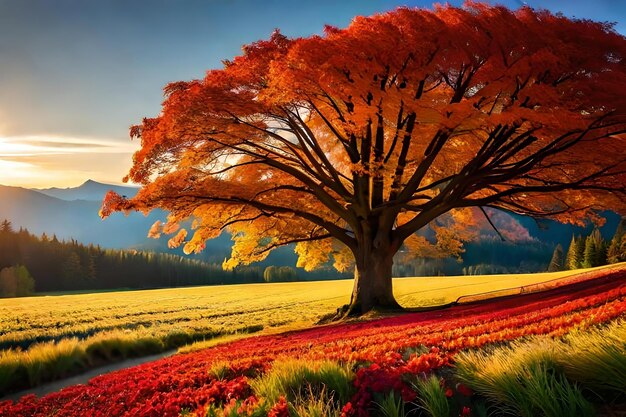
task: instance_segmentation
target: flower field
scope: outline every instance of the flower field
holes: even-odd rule
[[[6,393],[39,385],[44,382],[65,377],[105,363],[163,352],[199,341],[199,347],[213,342],[213,338],[257,332],[274,333],[287,329],[311,327],[322,315],[333,313],[340,306],[348,302],[352,280],[231,285],[30,297],[0,300],[0,397]],[[395,294],[401,304],[407,307],[420,307],[446,304],[465,296],[554,282],[578,277],[580,271],[562,271],[554,273],[480,276],[400,278],[394,281]],[[608,268],[594,268],[595,273],[604,273]],[[193,345],[184,349],[198,349]]]
[[[353,371],[349,400],[339,404],[330,415],[355,416],[382,415],[381,399],[398,398],[401,405],[419,404],[424,393],[419,388],[428,375],[436,375],[446,398],[456,399],[454,415],[482,415],[474,407],[476,394],[467,386],[448,376],[453,369],[457,352],[492,346],[536,335],[548,335],[553,338],[559,338],[574,329],[582,330],[624,318],[626,311],[626,274],[622,270],[604,278],[538,293],[455,306],[451,308],[368,321],[331,325],[283,334],[252,337],[187,354],[180,354],[154,362],[94,378],[88,384],[69,387],[41,398],[26,396],[16,403],[10,401],[0,402],[0,416],[111,416],[250,415],[287,416],[295,410],[288,393],[277,400],[262,397],[252,387],[271,370],[273,364],[291,360],[306,364],[329,361],[350,367]]]

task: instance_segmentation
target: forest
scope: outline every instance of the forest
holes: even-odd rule
[[[263,282],[263,270],[258,267],[241,267],[231,271],[224,271],[220,265],[182,257],[177,255],[136,251],[104,249],[99,246],[82,244],[74,240],[67,242],[45,234],[39,237],[22,228],[15,230],[9,221],[5,220],[0,224],[0,271],[5,271],[0,276],[0,294],[4,296],[26,295],[32,292],[40,292],[127,288],[146,288],[235,283]],[[33,282],[26,278],[19,279],[20,285],[5,285],[11,276],[23,276],[31,275]]]

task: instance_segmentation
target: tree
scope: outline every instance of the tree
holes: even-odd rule
[[[626,248],[626,240],[623,238],[626,234],[626,218],[622,218],[620,221],[608,248],[607,253],[607,262],[611,264],[626,261],[626,251],[623,250]]]
[[[13,237],[15,233],[11,222],[5,219],[0,224],[0,269],[14,265],[17,259],[21,257],[21,253],[20,249],[13,240]]]
[[[0,269],[0,297],[15,297],[17,293],[17,280],[15,279],[14,268],[12,267],[8,267]]]
[[[80,259],[76,252],[72,250],[68,254],[62,265],[62,287],[65,289],[80,288],[80,284],[84,278],[84,274]]]
[[[557,244],[554,251],[548,268],[548,272],[554,272],[561,271],[565,269],[563,254],[563,249],[561,245]]]
[[[575,269],[580,268],[580,259],[578,255],[577,246],[578,239],[572,234],[572,239],[569,246],[566,256],[564,265],[566,269],[572,270]]]
[[[20,297],[32,295],[34,293],[35,285],[35,281],[26,267],[22,265],[17,265],[14,269],[14,273],[16,281],[16,296]]]
[[[12,225],[12,224],[9,220],[5,219],[0,224],[0,232],[7,233],[13,233],[14,231]]]
[[[590,237],[593,241],[595,250],[594,255],[592,261],[593,266],[599,266],[607,264],[607,244],[598,228],[594,228],[594,229],[590,235]]]
[[[19,297],[31,295],[34,291],[35,281],[24,265],[17,265],[16,266],[4,268],[0,271],[0,297]]]
[[[576,241],[576,256],[578,261],[577,265],[579,265],[575,268],[583,268],[583,265],[585,257],[586,239],[583,235],[579,235]]]
[[[585,246],[582,267],[587,268],[599,266],[606,264],[606,244],[598,228],[595,228],[589,236],[585,240]]]
[[[591,236],[587,236],[585,240],[585,248],[583,261],[582,266],[584,268],[590,268],[595,266],[595,260],[597,257],[597,250],[596,245],[594,240]]]
[[[486,224],[484,207],[579,224],[586,218],[598,219],[596,210],[610,209],[625,212],[626,150],[626,41],[610,24],[576,20],[524,7],[516,11],[470,2],[463,8],[440,6],[433,11],[404,8],[371,17],[356,17],[347,29],[327,27],[324,35],[290,40],[276,31],[270,38],[245,46],[242,55],[207,73],[203,79],[166,85],[162,113],[131,128],[130,136],[142,140],[127,179],[143,185],[132,200],[109,192],[102,204],[102,217],[115,211],[164,209],[170,212],[168,223],[155,225],[150,234],[175,233],[170,245],[183,245],[186,252],[202,251],[205,241],[228,229],[235,241],[226,268],[264,259],[272,249],[295,242],[302,266],[309,269],[332,260],[339,270],[355,265],[354,290],[345,314],[361,314],[373,308],[398,308],[393,295],[391,274],[394,255],[402,248],[419,256],[460,255],[463,242],[476,237],[476,230]],[[192,235],[177,226],[187,218],[194,218]]]

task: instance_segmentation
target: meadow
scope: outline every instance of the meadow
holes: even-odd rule
[[[351,280],[338,281],[253,284],[59,295],[0,300],[0,394],[38,385],[46,381],[57,379],[109,362],[161,352],[196,343],[183,349],[187,351],[209,346],[216,340],[258,332],[267,333],[310,327],[323,316],[334,312],[339,307],[348,302],[352,284]],[[411,308],[441,305],[453,302],[461,297],[563,279],[585,270],[538,274],[405,278],[394,279],[396,297],[403,306]]]
[[[520,416],[525,417],[610,416],[623,409],[626,368],[625,334],[626,302],[626,269],[622,266],[597,272],[595,279],[541,292],[456,305],[447,308],[368,320],[313,327],[288,333],[253,336],[182,354],[96,377],[86,384],[72,386],[40,398],[30,395],[22,397],[18,402],[0,401],[0,416],[115,416],[304,417],[397,417]]]

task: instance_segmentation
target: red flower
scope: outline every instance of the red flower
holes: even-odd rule
[[[350,417],[354,415],[354,409],[352,406],[351,402],[349,402],[342,408],[341,413],[341,417]]]
[[[268,417],[289,417],[289,411],[288,404],[286,400],[283,396],[281,396],[276,404],[272,407],[268,413]]]
[[[459,382],[456,386],[456,390],[463,395],[467,397],[468,397],[472,396],[473,392],[469,387],[464,384],[460,383]]]

